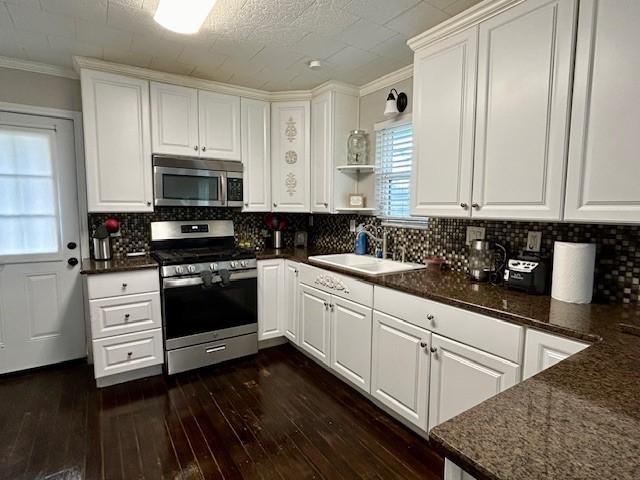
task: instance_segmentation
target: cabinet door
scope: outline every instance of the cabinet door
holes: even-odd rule
[[[330,354],[331,360],[330,365],[332,369],[357,387],[369,393],[370,389],[371,353],[372,309],[332,295],[330,307],[331,313],[331,343]]]
[[[459,217],[469,217],[471,210],[470,204],[473,161],[473,149],[477,48],[477,28],[471,28],[417,52],[414,61],[414,93],[413,108],[414,158],[412,177],[412,215]]]
[[[242,159],[244,168],[243,183],[243,212],[264,212],[271,211],[271,149],[270,108],[269,102],[242,98],[241,103],[241,127]]]
[[[240,97],[199,90],[198,94],[199,112],[199,141],[201,157],[231,160],[241,160],[241,129]]]
[[[297,101],[295,102],[276,102],[271,104],[272,118],[272,210],[278,212],[310,212],[310,101]]]
[[[175,155],[197,155],[199,150],[198,137],[198,93],[196,89],[160,83],[151,82],[151,117],[152,153]]]
[[[280,259],[258,261],[258,340],[264,340],[284,336],[284,315],[285,311],[283,299],[284,285],[284,261]]]
[[[295,262],[286,261],[285,266],[284,301],[285,318],[284,331],[285,336],[295,344],[299,344],[299,304],[299,264]]]
[[[637,155],[640,150],[640,137],[638,133],[640,122],[640,63],[637,56],[637,46],[640,41],[638,22],[640,18],[640,2],[631,0],[616,2],[592,0],[581,0],[577,43],[565,215],[565,220],[627,223],[640,222],[640,189],[637,184],[640,177],[640,162]]]
[[[88,212],[153,212],[153,203],[149,97],[149,81],[85,69],[81,73],[81,77],[88,208]]]
[[[321,291],[303,284],[300,284],[300,341],[299,345],[306,351],[324,363],[329,365],[330,359],[329,355],[330,343],[330,312],[329,308],[331,296]]]
[[[388,407],[423,430],[427,427],[428,388],[429,376],[429,344],[432,336],[428,331],[407,323],[394,317],[375,311],[373,315],[371,394]]]
[[[333,141],[332,92],[326,92],[313,99],[311,105],[311,211],[318,213],[329,213],[331,209],[331,180],[333,176],[332,165],[333,167],[332,150]]]
[[[525,344],[525,348],[523,368],[523,379],[526,379],[552,366],[574,354],[590,346],[585,343],[545,333],[530,329],[527,329]]]
[[[451,418],[514,385],[519,381],[520,369],[518,365],[509,361],[455,341],[434,334],[432,338],[432,350],[429,403],[429,429]]]
[[[528,0],[481,24],[479,30],[477,114],[473,190],[473,217],[543,220],[560,220],[562,216],[570,102],[573,42],[576,20],[577,0]]]

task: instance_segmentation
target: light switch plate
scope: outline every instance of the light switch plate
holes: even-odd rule
[[[350,232],[355,233],[356,231],[356,220],[352,219],[351,221],[350,219]]]
[[[541,248],[542,232],[534,231],[528,231],[526,250],[533,252],[540,252]]]
[[[478,239],[482,240],[485,239],[485,231],[486,231],[485,227],[480,227],[468,226],[466,230],[466,245],[470,245],[472,241]]]

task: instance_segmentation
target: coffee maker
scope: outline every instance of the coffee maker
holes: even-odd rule
[[[505,265],[507,256],[505,248],[501,244],[492,241],[476,239],[470,242],[469,259],[469,275],[471,280],[479,282],[490,281],[496,284],[501,278],[501,273]]]

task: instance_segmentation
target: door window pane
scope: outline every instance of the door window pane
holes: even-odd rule
[[[0,126],[0,256],[54,253],[58,251],[58,229],[57,200],[52,158],[51,132]]]

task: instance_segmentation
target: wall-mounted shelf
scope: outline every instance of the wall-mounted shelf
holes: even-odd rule
[[[336,166],[337,170],[346,173],[352,173],[350,172],[358,173],[362,172],[363,173],[372,173],[376,170],[374,165],[344,165],[342,166]]]
[[[375,208],[367,207],[338,207],[337,206],[336,211],[340,213],[371,213],[375,212]]]

